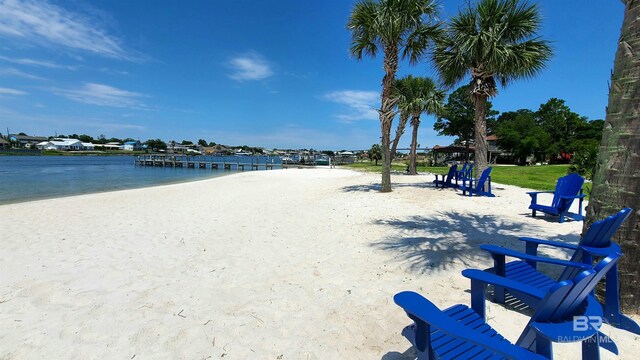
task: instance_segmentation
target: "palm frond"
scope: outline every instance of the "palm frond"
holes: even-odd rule
[[[407,36],[402,55],[402,59],[409,59],[410,63],[413,64],[417,63],[434,44],[439,41],[444,35],[443,24],[440,22],[428,25],[426,24],[421,24],[411,33]]]
[[[480,0],[474,8],[462,9],[458,15],[453,17],[445,30],[445,34],[434,50],[433,60],[443,82],[450,86],[462,81],[474,68],[474,77],[480,80],[485,79],[494,85],[496,80],[504,86],[515,79],[532,77],[539,73],[553,54],[549,42],[539,39],[536,34],[540,27],[541,19],[538,7],[522,0]]]

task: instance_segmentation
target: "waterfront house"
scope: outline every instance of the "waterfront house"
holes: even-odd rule
[[[355,163],[356,157],[356,155],[352,152],[348,151],[344,151],[342,152],[338,152],[336,156],[334,158],[334,164],[351,164]]]
[[[2,138],[0,138],[0,148],[10,148],[10,143],[4,139]]]
[[[76,139],[69,139],[65,138],[59,139],[56,138],[48,141],[44,141],[36,144],[35,147],[42,150],[84,150],[85,148],[83,144],[80,140]]]
[[[96,148],[99,148],[105,150],[121,150],[123,149],[123,145],[117,142],[109,142],[105,144],[94,144],[95,149]]]
[[[141,150],[143,149],[142,145],[140,141],[128,141],[123,144],[123,150],[132,151]]]
[[[47,141],[48,139],[47,137],[23,135],[15,134],[8,135],[9,141],[20,144],[20,147],[25,147],[30,148],[41,142]]]

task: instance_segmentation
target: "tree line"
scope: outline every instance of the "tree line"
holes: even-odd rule
[[[552,98],[535,110],[522,109],[500,113],[494,110],[490,101],[486,103],[486,135],[495,135],[497,146],[511,155],[511,161],[521,165],[531,162],[560,163],[572,162],[572,170],[590,179],[595,169],[596,158],[604,124],[604,119],[591,120],[572,111],[562,99]],[[451,93],[433,127],[439,135],[456,136],[455,145],[470,146],[475,138],[474,115],[474,105],[470,93],[469,86],[462,86]]]

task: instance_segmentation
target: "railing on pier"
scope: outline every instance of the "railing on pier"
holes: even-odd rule
[[[135,156],[134,161],[135,165],[146,166],[175,167],[193,168],[235,170],[262,170],[282,168],[282,158],[275,156],[217,156],[195,155],[167,154],[149,154],[145,155],[139,155]]]

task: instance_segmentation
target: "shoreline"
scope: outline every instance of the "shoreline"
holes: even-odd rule
[[[557,223],[541,217],[531,219],[525,189],[504,185],[495,186],[496,198],[464,197],[449,189],[432,188],[433,175],[392,176],[394,192],[378,193],[379,175],[340,169],[289,169],[285,171],[253,171],[199,181],[53,199],[0,206],[0,216],[5,234],[1,261],[0,294],[0,358],[185,358],[260,358],[307,359],[361,358],[410,359],[409,343],[399,333],[410,321],[391,298],[399,291],[414,290],[426,296],[441,308],[469,301],[469,282],[460,273],[461,269],[490,267],[490,257],[479,250],[479,244],[488,243],[521,249],[517,236],[534,236],[576,243],[583,222]],[[487,302],[490,325],[514,342],[529,318],[525,315]],[[640,351],[638,337],[605,325],[601,331],[616,341],[622,355]],[[580,344],[553,345],[556,358],[579,359]],[[545,251],[545,255],[565,256],[563,252]],[[611,353],[602,350],[602,359],[612,359]]]
[[[96,191],[84,192],[59,196],[31,198],[23,200],[4,202],[0,202],[0,207],[8,205],[28,203],[41,201],[61,199],[75,197],[113,192],[117,192],[131,190],[136,190],[181,184],[194,182],[205,181],[237,174],[240,171],[227,171],[227,172],[213,176],[198,178],[185,178],[177,180],[173,180],[168,182],[141,186],[129,187],[118,189],[110,189],[102,191]],[[194,169],[184,169],[190,171]]]

